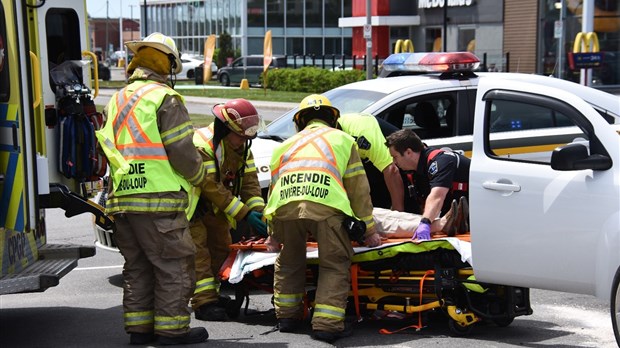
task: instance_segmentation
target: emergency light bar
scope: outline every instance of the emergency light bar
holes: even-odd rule
[[[384,60],[383,67],[386,71],[432,72],[452,72],[473,71],[478,67],[480,62],[479,58],[472,53],[468,52],[428,52],[424,53],[399,53],[393,54]]]

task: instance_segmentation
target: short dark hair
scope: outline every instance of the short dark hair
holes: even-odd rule
[[[419,137],[413,130],[409,129],[401,129],[391,134],[386,138],[386,142],[385,144],[388,148],[393,147],[396,151],[402,155],[407,149],[411,149],[413,152],[420,153],[424,149],[424,145],[422,141]]]

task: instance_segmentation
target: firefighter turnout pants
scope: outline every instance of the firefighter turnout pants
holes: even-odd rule
[[[230,253],[230,245],[232,242],[230,231],[231,226],[224,216],[208,213],[200,219],[193,219],[190,225],[191,235],[196,248],[195,262],[196,266],[196,287],[191,302],[192,308],[196,309],[205,304],[217,302],[219,295],[220,282],[218,278],[218,274],[221,267]]]
[[[123,305],[125,329],[127,333],[154,333],[163,336],[176,336],[186,334],[189,330],[191,311],[187,304],[193,293],[195,283],[194,266],[194,257],[195,249],[191,238],[187,219],[184,213],[159,214],[140,214],[123,213],[114,215],[115,227],[114,237],[119,249],[125,260],[123,271]]]
[[[273,236],[283,245],[275,263],[274,288],[274,302],[277,319],[287,318],[301,319],[303,315],[303,301],[306,278],[306,248],[307,234],[310,233],[318,243],[319,257],[319,274],[312,323],[313,330],[336,332],[344,330],[345,312],[348,294],[350,287],[350,268],[353,251],[349,238],[342,224],[345,216],[334,216],[325,220],[319,221],[304,219],[291,220],[285,221],[274,219],[273,224],[274,229]]]

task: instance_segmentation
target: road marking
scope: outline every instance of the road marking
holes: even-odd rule
[[[73,269],[77,271],[80,270],[89,270],[106,269],[121,268],[124,266],[120,265],[115,265],[117,266],[109,266],[91,267],[80,267]]]

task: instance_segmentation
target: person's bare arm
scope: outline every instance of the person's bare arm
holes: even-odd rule
[[[391,200],[391,209],[398,211],[404,211],[404,185],[398,168],[393,162],[383,170],[383,174],[385,183],[388,190],[390,194]]]
[[[423,217],[427,218],[432,221],[436,219],[439,215],[441,211],[443,204],[448,192],[449,192],[449,188],[443,187],[433,187],[430,192],[426,199],[424,208]]]

